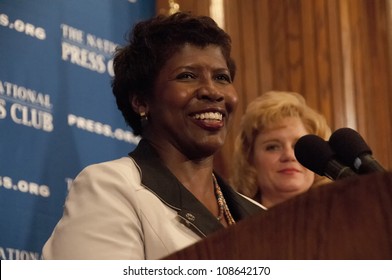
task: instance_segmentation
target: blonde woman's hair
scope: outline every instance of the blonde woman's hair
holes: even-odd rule
[[[280,122],[285,118],[290,117],[297,117],[301,119],[308,133],[317,135],[327,141],[331,134],[331,130],[326,121],[325,117],[307,105],[303,96],[295,92],[277,91],[269,91],[258,97],[249,103],[245,113],[241,120],[240,130],[235,142],[233,162],[233,174],[231,180],[232,185],[241,193],[249,197],[257,199],[261,198],[261,194],[256,182],[256,169],[251,165],[255,139],[258,134]],[[327,178],[315,174],[315,180],[312,186],[330,182]]]

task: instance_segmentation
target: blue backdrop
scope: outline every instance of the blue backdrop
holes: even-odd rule
[[[0,259],[40,259],[42,247],[62,214],[63,206],[69,184],[81,169],[87,165],[123,156],[133,149],[139,140],[126,125],[115,104],[110,85],[112,74],[112,55],[116,46],[124,43],[124,36],[136,21],[155,15],[155,0],[19,0],[1,0],[0,5]]]

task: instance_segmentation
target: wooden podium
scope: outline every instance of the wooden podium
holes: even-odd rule
[[[244,220],[231,227],[215,233],[187,248],[170,255],[164,259],[201,259],[240,260],[249,259],[292,260],[327,260],[392,259],[392,173],[375,173],[348,178],[323,186],[311,190],[264,212]]]

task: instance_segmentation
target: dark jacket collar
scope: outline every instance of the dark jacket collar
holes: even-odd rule
[[[141,173],[142,184],[158,196],[163,203],[176,210],[184,223],[200,235],[204,236],[223,228],[220,222],[209,212],[207,208],[194,197],[178,180],[162,162],[153,147],[149,144],[147,140],[142,139],[134,151],[128,154],[136,161]],[[229,186],[216,174],[215,174],[233,218],[237,221],[255,213],[262,211],[262,209],[241,196],[237,193]]]

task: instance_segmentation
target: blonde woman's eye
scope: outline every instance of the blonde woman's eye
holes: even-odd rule
[[[273,144],[275,145],[267,145],[266,148],[267,151],[276,151],[280,149],[280,146],[278,145]]]

